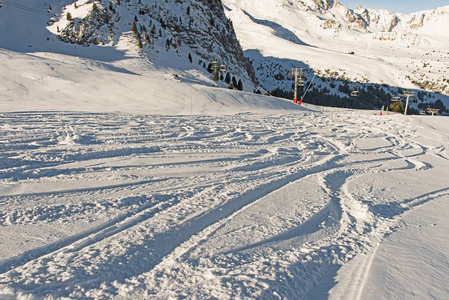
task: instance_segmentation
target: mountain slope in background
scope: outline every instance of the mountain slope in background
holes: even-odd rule
[[[73,92],[74,88],[90,99],[94,94],[98,100],[103,97],[98,91],[106,92],[104,96],[119,100],[120,97],[129,98],[131,94],[140,99],[144,96],[141,90],[126,91],[131,86],[140,86],[139,81],[148,82],[147,90],[157,84],[151,84],[168,78],[177,82],[184,82],[187,90],[194,84],[206,87],[216,85],[227,88],[228,84],[221,80],[213,81],[211,72],[208,68],[213,60],[226,65],[228,72],[221,72],[243,82],[243,90],[253,91],[256,86],[253,67],[245,57],[234,33],[232,25],[225,15],[222,7],[213,1],[174,1],[92,1],[88,0],[72,1],[29,1],[18,4],[6,0],[0,10],[0,47],[5,58],[3,66],[8,71],[1,74],[4,89],[0,91],[4,99],[11,99],[19,95],[24,95],[34,99],[51,97],[56,98],[68,97],[82,101],[82,97]],[[34,60],[36,64],[42,63],[49,67],[39,70],[33,70],[33,74],[17,74],[19,79],[9,76],[8,72],[14,75],[15,57],[18,65],[25,61],[29,64]],[[116,79],[121,78],[119,84],[112,83],[115,88],[124,87],[117,93],[111,92],[111,83],[99,78],[106,72]],[[58,78],[59,86],[51,92],[42,78]],[[171,95],[169,100],[184,101],[183,88],[179,88],[179,95]],[[30,95],[29,91],[37,89],[41,92]],[[90,74],[88,70],[101,72]]]
[[[232,20],[238,36],[247,56],[252,60],[260,83],[266,90],[282,89],[291,91],[292,81],[284,80],[291,67],[302,67],[310,82],[314,74],[324,79],[315,81],[314,86],[330,89],[328,93],[344,97],[348,94],[334,86],[342,83],[358,82],[363,84],[351,84],[350,88],[357,86],[365,90],[367,84],[373,84],[396,87],[384,90],[392,96],[400,91],[395,88],[404,88],[430,92],[416,101],[415,107],[421,102],[429,101],[434,102],[439,99],[448,104],[449,84],[447,80],[447,73],[449,69],[449,34],[445,29],[449,24],[449,6],[405,15],[382,10],[366,9],[362,7],[352,11],[337,1],[325,0],[310,0],[296,1],[276,0],[264,2],[262,6],[259,1],[251,0],[244,1],[232,0],[224,0],[225,8],[227,14]],[[326,83],[326,79],[336,79],[333,85]]]
[[[311,85],[308,102],[324,105],[370,109],[379,109],[390,104],[391,97],[403,92],[402,88],[415,89],[418,93],[411,107],[423,109],[428,106],[439,106],[443,113],[449,105],[446,74],[448,65],[447,34],[438,28],[448,23],[447,8],[407,15],[359,8],[353,11],[335,1],[290,1],[279,0],[264,2],[262,7],[257,1],[243,1],[227,0],[223,2],[224,11],[220,2],[203,0],[187,1],[111,1],[70,0],[50,1],[24,1],[18,4],[6,0],[0,11],[0,48],[41,57],[50,57],[62,65],[74,64],[73,68],[82,72],[86,66],[99,64],[102,70],[121,70],[119,77],[125,73],[150,76],[152,82],[168,77],[190,83],[227,88],[231,78],[235,88],[240,79],[246,92],[259,89],[255,81],[274,95],[290,98],[292,93],[292,80],[286,76],[292,67],[302,67],[307,77],[306,86]],[[18,94],[27,94],[38,81],[27,76],[18,81],[2,72],[2,81],[7,88],[0,92],[9,99]],[[126,80],[120,82],[125,91],[112,93],[103,80],[88,79],[89,74],[81,77],[89,82],[82,88],[84,95],[97,95],[99,90],[107,91],[107,96],[119,100],[120,95],[130,96]],[[214,60],[227,66],[227,72],[223,72],[217,81],[213,81],[209,65]],[[68,82],[77,82],[70,73],[61,72],[50,76],[56,78],[66,74],[66,86],[59,84],[58,91],[65,93],[73,88]],[[353,88],[361,88],[362,95],[359,99],[347,98]],[[245,57],[234,33],[234,26],[245,51]],[[181,89],[171,100],[186,97]],[[92,82],[94,87],[103,84],[104,88],[85,89]],[[79,66],[75,62],[79,59],[88,59]],[[142,98],[142,91],[137,91],[138,98]],[[48,97],[58,97],[50,93]],[[305,93],[305,87],[299,91]],[[78,96],[71,93],[69,97]]]
[[[244,56],[233,30],[231,22],[227,19],[219,2],[206,0],[184,1],[177,0],[167,1],[122,1],[118,3],[112,0],[99,2],[87,1],[78,1],[57,10],[65,13],[48,29],[53,33],[60,36],[64,41],[86,45],[97,44],[117,46],[122,38],[129,37],[129,42],[133,43],[139,48],[142,55],[148,56],[152,60],[157,61],[164,55],[159,55],[158,52],[174,51],[179,57],[187,59],[189,54],[196,56],[206,62],[216,60],[226,65],[231,72],[236,73],[241,77],[254,79],[254,72],[251,66]],[[67,20],[67,12],[72,15],[73,20]],[[130,38],[129,34],[135,23],[134,33]],[[166,65],[168,61],[163,60],[162,65]],[[178,63],[175,59],[173,65]]]

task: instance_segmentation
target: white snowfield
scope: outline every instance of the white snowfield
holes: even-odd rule
[[[10,54],[17,66],[12,72],[12,78],[24,77],[21,87],[27,84],[33,95],[17,94],[17,99],[3,99],[0,121],[0,298],[17,299],[343,299],[445,299],[449,297],[447,219],[449,192],[449,119],[444,117],[425,117],[316,107],[305,104],[300,107],[279,99],[223,89],[200,87],[168,78],[164,92],[150,89],[147,101],[125,96],[126,85],[144,80],[146,76],[124,75],[116,70],[106,72],[115,83],[109,88],[122,90],[127,103],[120,104],[119,97],[95,95],[93,87],[86,86],[85,100],[65,89],[50,98],[45,90],[32,90],[31,80],[38,86],[45,80],[49,89],[64,83],[50,78],[51,71],[36,73],[31,63],[25,71],[21,54]],[[184,89],[201,102],[190,107],[165,96],[175,89]],[[95,68],[97,77],[88,77],[101,89],[103,74]],[[47,58],[35,59],[34,64],[48,63]],[[10,83],[8,90],[21,89]],[[134,84],[128,95],[136,93]],[[64,67],[53,71],[63,74]]]
[[[389,299],[449,299],[449,241],[447,237],[449,200],[449,117],[416,116],[316,107],[306,103],[300,106],[277,98],[213,87],[210,75],[186,64],[176,69],[146,61],[123,39],[116,48],[64,45],[51,39],[43,46],[35,43],[29,48],[19,38],[9,44],[0,34],[0,299]]]

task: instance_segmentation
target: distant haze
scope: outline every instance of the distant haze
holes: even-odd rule
[[[449,5],[449,1],[445,0],[431,0],[427,1],[413,0],[375,0],[343,0],[338,1],[352,9],[354,9],[361,5],[366,8],[383,9],[395,12],[402,13],[410,13],[425,10],[430,10],[439,7]]]

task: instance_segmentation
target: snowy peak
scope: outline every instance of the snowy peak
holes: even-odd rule
[[[351,11],[355,18],[359,18],[365,24],[364,28],[368,28],[372,31],[391,32],[394,28],[399,22],[399,18],[395,13],[385,10],[378,10],[366,9],[360,6],[355,10]]]
[[[307,6],[309,9],[318,10],[326,10],[331,8],[334,6],[334,2],[338,3],[338,2],[331,0],[304,0],[302,1],[297,1],[301,3],[302,3],[303,6]]]
[[[366,9],[361,6],[359,6],[355,11],[347,10],[351,12],[355,19],[359,18],[361,20],[366,24],[366,28],[371,32],[392,32],[426,34],[440,36],[449,36],[449,33],[442,29],[448,24],[449,18],[449,6],[442,7],[431,10],[422,11],[414,13],[406,14],[396,13],[385,10]],[[439,24],[436,29],[435,24]],[[349,21],[353,21],[350,18]]]
[[[329,0],[302,0],[293,2],[291,1],[277,0],[275,6],[295,10],[298,15],[305,19],[309,18],[313,16],[321,21],[320,27],[338,33],[346,28],[354,31],[371,32],[393,32],[391,31],[410,32],[417,31],[421,28],[420,33],[432,34],[444,36],[449,36],[449,33],[443,31],[444,26],[448,23],[449,15],[449,6],[442,7],[431,10],[424,11],[408,14],[402,14],[380,9],[368,9],[361,6],[354,10],[351,9],[337,1]],[[435,31],[434,24],[441,24],[440,30]],[[235,2],[237,1],[228,0],[227,2]],[[305,11],[309,16],[304,15]]]
[[[405,19],[406,26],[411,32],[430,34],[443,37],[449,37],[449,33],[446,29],[448,28],[449,24],[449,6],[445,6],[432,10],[419,12],[407,15]]]

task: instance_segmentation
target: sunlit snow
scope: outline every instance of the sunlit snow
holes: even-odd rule
[[[449,121],[448,117],[410,116],[385,112],[327,108],[304,104],[300,106],[283,99],[214,87],[208,73],[184,66],[179,69],[157,65],[139,56],[134,46],[123,42],[120,49],[105,46],[78,48],[54,40],[28,47],[18,40],[10,44],[0,39],[0,299],[386,299],[449,299],[449,249],[447,216],[449,195]]]

